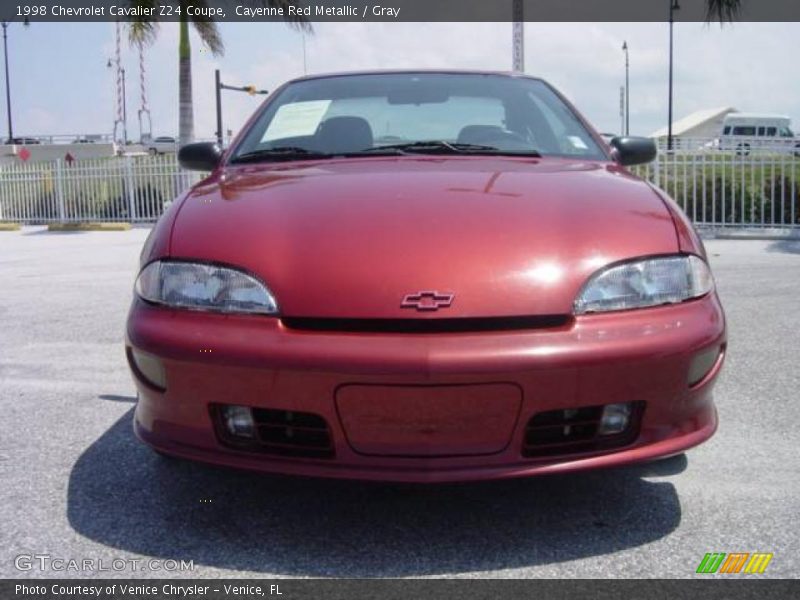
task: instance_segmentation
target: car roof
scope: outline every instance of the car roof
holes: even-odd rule
[[[383,75],[416,74],[470,75],[488,75],[515,78],[534,79],[539,80],[540,78],[521,73],[508,71],[486,70],[432,69],[384,69],[380,70],[363,70],[322,73],[306,75],[289,80],[289,83],[319,79],[353,76]]]

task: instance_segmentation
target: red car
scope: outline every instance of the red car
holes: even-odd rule
[[[711,393],[726,351],[726,326],[702,243],[678,206],[658,189],[630,174],[625,167],[655,158],[652,140],[616,137],[608,146],[561,94],[541,80],[517,75],[476,72],[369,72],[295,79],[270,95],[226,153],[213,144],[191,144],[179,151],[182,166],[212,173],[171,205],[146,241],[127,326],[127,355],[140,398],[134,415],[136,435],[161,453],[222,465],[289,474],[400,481],[435,482],[515,477],[625,464],[677,454],[710,438],[718,424]]]

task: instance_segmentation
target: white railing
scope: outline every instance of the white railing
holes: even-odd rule
[[[30,224],[54,222],[107,221],[154,222],[174,198],[200,178],[198,174],[180,169],[174,154],[152,156],[132,156],[74,160],[69,162],[62,159],[50,162],[20,163],[0,168],[0,220],[21,222]]]
[[[668,151],[663,143],[659,143],[659,153],[657,159],[651,163],[630,169],[636,174],[665,190],[698,226],[718,228],[730,227],[749,228],[800,229],[800,147],[795,147],[795,141],[761,145],[753,144],[729,150],[721,150],[715,140],[703,139],[676,139],[672,151]]]
[[[631,168],[633,172],[664,189],[697,225],[716,228],[765,228],[800,231],[800,155],[800,149],[791,145],[751,148],[747,151],[719,150],[709,139],[693,140],[679,139],[671,152],[661,146],[656,160],[649,164]],[[0,220],[33,223],[77,221],[116,221],[153,222],[176,196],[199,179],[200,175],[179,169],[174,153],[160,156],[132,156],[31,163],[20,163],[0,168]]]

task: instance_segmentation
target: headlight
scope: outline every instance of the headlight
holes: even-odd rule
[[[628,262],[604,269],[593,275],[584,287],[575,302],[574,307],[576,314],[647,307],[680,302],[707,294],[713,289],[713,279],[708,265],[699,257],[693,255],[681,256],[659,257]]]
[[[171,261],[156,261],[149,264],[141,271],[135,286],[136,293],[142,298],[150,302],[176,307],[227,312],[273,314],[277,313],[277,305],[270,291],[260,282],[250,275],[234,269],[208,264]]]

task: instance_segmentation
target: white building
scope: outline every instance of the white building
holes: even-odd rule
[[[732,107],[720,107],[701,110],[673,122],[673,139],[695,139],[716,138],[720,135],[725,116],[739,111]],[[668,133],[668,128],[664,127],[652,133],[649,137],[661,140],[666,140]]]

